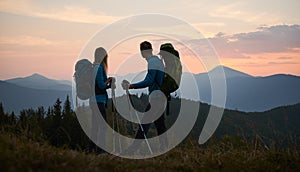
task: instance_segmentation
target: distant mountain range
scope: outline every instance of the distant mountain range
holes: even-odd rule
[[[223,66],[219,66],[206,73],[195,74],[185,73],[183,74],[179,91],[177,91],[178,95],[185,99],[189,99],[211,104],[211,93],[210,76],[219,80],[225,73],[226,86],[227,84],[226,108],[249,112],[258,111],[265,111],[276,107],[300,103],[300,77],[291,75],[280,74],[264,77],[255,77],[239,71]],[[34,74],[30,76],[22,78],[16,78],[3,81],[0,82],[0,100],[4,105],[6,111],[13,111],[17,114],[21,109],[34,108],[41,106],[47,107],[53,105],[58,97],[60,98],[63,102],[68,94],[71,99],[72,86],[72,82],[64,80],[56,80],[50,79],[38,74]],[[124,78],[130,81],[139,81],[143,79],[146,73],[145,71],[139,74],[130,74],[123,76],[116,76],[117,84],[116,96],[120,96],[124,94],[124,92],[119,85]],[[143,92],[147,92],[145,88],[142,90],[130,90],[131,94],[137,94]],[[198,88],[191,89],[192,82],[196,82]],[[198,90],[200,97],[200,101],[196,93]]]
[[[71,91],[52,90],[42,89],[37,89],[24,87],[9,83],[4,81],[0,81],[0,101],[4,105],[5,109],[3,109],[7,112],[11,112],[14,111],[18,115],[20,111],[24,109],[34,108],[35,109],[41,106],[45,107],[46,108],[50,106],[53,106],[58,97],[62,102],[66,100],[67,95],[71,96]]]
[[[13,111],[17,114],[24,109],[33,108],[37,108],[41,106],[48,107],[53,105],[58,97],[62,101],[66,100],[68,94],[71,100],[71,81],[61,80],[55,80],[49,79],[41,75],[37,74],[32,75],[27,77],[10,79],[5,81],[0,81],[0,100],[6,109],[4,110],[9,112]]]
[[[199,89],[200,99],[203,102],[210,104],[211,100],[211,86],[209,81],[209,76],[216,77],[220,77],[223,71],[224,71],[226,81],[227,89],[226,103],[225,107],[228,109],[232,109],[244,111],[265,111],[276,107],[295,104],[300,102],[300,77],[291,75],[281,74],[263,77],[255,77],[224,66],[218,66],[212,70],[207,73],[204,73],[193,75],[197,83]],[[189,98],[194,100],[198,99],[193,90],[189,89],[189,84],[182,84],[180,89],[185,92],[185,98]],[[187,83],[191,82],[190,76],[183,73],[182,83]],[[190,77],[186,77],[186,75]]]
[[[34,74],[32,75],[27,77],[21,78],[17,78],[11,79],[4,81],[6,82],[20,86],[28,88],[38,89],[47,90],[51,90],[70,91],[71,89],[71,81],[65,80],[55,80],[47,78],[39,74]]]

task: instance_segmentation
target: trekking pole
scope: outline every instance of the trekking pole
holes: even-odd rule
[[[135,114],[138,121],[139,125],[140,126],[144,136],[146,143],[151,154],[153,154],[153,152],[148,141],[147,136],[146,138],[146,133],[145,133],[139,118],[137,113],[135,110]],[[129,92],[128,87],[126,90],[128,105],[129,103],[129,111],[131,114],[131,100],[129,96],[130,95]]]
[[[112,110],[111,114],[112,118],[112,125],[113,131],[112,135],[113,147],[113,152],[115,152],[115,136],[114,123],[114,117],[113,106],[114,106],[112,101]]]
[[[113,116],[113,121],[116,117],[116,121],[117,129],[118,133],[120,133],[118,118],[116,108],[114,104],[115,102],[116,104],[115,92],[115,88],[116,88],[115,84],[115,80],[112,81],[112,87],[111,85],[112,89],[112,108],[113,114],[112,112]],[[121,153],[121,142],[120,137],[118,137],[119,145],[119,150]],[[114,146],[116,146],[115,143],[114,141]],[[115,137],[114,138],[115,140]],[[115,151],[115,148],[114,149]]]
[[[116,116],[116,120],[117,130],[120,135],[119,119],[118,121],[118,118],[116,108],[114,108],[115,116]],[[118,136],[119,148],[119,152],[123,151],[122,150],[121,145],[121,140],[120,136]]]
[[[115,152],[115,146],[116,148],[115,143],[115,137],[114,122],[114,109],[115,111],[114,107],[113,98],[115,95],[114,94],[114,90],[115,84],[112,80],[111,84],[112,92],[112,98],[111,102],[112,106],[112,110],[111,114],[112,118],[111,117],[112,121],[112,125],[113,131],[112,135],[113,147],[113,152]]]

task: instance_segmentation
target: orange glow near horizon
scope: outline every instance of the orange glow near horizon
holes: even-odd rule
[[[244,72],[253,76],[267,76],[277,74],[289,74],[293,75],[300,76],[300,53],[298,52],[285,52],[283,53],[271,53],[251,54],[247,54],[251,58],[247,59],[222,59],[222,64],[237,70],[240,71]]]
[[[205,4],[200,1],[195,1],[187,6],[185,1],[160,2],[158,9],[156,3],[148,3],[148,8],[144,8],[145,2],[137,2],[133,5],[127,2],[120,1],[118,6],[112,1],[108,1],[103,4],[96,1],[79,1],[75,3],[68,2],[24,1],[2,0],[0,4],[0,18],[1,22],[0,43],[0,80],[27,76],[37,73],[53,79],[62,79],[71,80],[74,72],[74,66],[78,58],[88,58],[93,60],[94,47],[89,47],[86,56],[79,57],[81,52],[92,37],[104,28],[112,25],[120,19],[146,14],[160,14],[184,20],[170,26],[164,19],[156,25],[147,25],[150,20],[143,20],[142,24],[134,25],[133,18],[123,23],[114,29],[114,34],[108,34],[94,41],[95,47],[102,46],[109,52],[109,74],[125,75],[129,73],[137,72],[147,69],[147,62],[141,58],[139,51],[139,43],[144,40],[148,40],[153,44],[154,54],[158,54],[159,45],[165,41],[176,42],[170,38],[175,34],[176,41],[180,40],[192,44],[192,47],[202,52],[203,45],[194,42],[198,39],[208,38],[215,47],[220,59],[206,66],[205,62],[210,61],[209,56],[197,58],[188,50],[182,48],[175,44],[176,49],[180,50],[181,57],[185,72],[200,73],[209,71],[216,65],[223,65],[254,76],[265,76],[282,73],[300,76],[300,45],[299,38],[300,32],[299,1],[294,0],[288,3],[282,1],[273,3],[271,8],[268,2],[247,0],[242,2],[232,1],[221,2],[217,1],[210,1]],[[105,47],[105,43],[116,41],[118,33],[125,32],[132,23],[132,27],[129,33],[140,33],[141,29],[147,33],[160,33],[152,31],[155,29],[163,34],[159,36],[139,37],[131,38],[120,43],[114,47]],[[184,22],[199,32],[193,33],[183,25]],[[153,19],[155,22],[162,17]],[[201,33],[200,37],[195,33]],[[167,35],[170,37],[160,36]],[[246,52],[250,54],[242,54]]]
[[[45,52],[36,51],[31,53],[27,53],[21,57],[18,53],[0,51],[1,60],[0,69],[0,79],[3,80],[12,78],[29,76],[34,73],[38,73],[50,78],[71,80],[74,72],[74,65],[78,59],[78,54],[74,52],[67,53]],[[249,59],[233,59],[220,57],[220,65],[224,65],[242,72],[244,72],[253,76],[266,76],[276,74],[290,74],[300,76],[300,70],[299,66],[300,62],[300,54],[296,52],[292,53],[275,53],[251,54]],[[125,74],[146,70],[147,66],[146,61],[142,58],[136,49],[133,54],[124,52],[121,53],[114,51],[109,55],[109,74],[127,75]],[[200,60],[192,56],[181,55],[181,59],[186,73],[188,71],[195,74],[200,73],[207,72],[208,69],[202,64],[201,59]],[[156,49],[154,53],[158,53]]]
[[[71,80],[74,72],[74,65],[78,59],[80,52],[85,44],[85,41],[47,41],[39,38],[29,37],[20,37],[20,39],[10,40],[6,37],[0,38],[0,44],[6,45],[0,47],[0,80],[28,76],[37,73],[53,79],[62,79]],[[216,50],[219,55],[219,62],[214,64],[214,66],[205,66],[202,57],[197,57],[186,47],[180,44],[175,43],[174,46],[179,51],[183,65],[184,72],[199,73],[207,72],[217,65],[223,65],[254,76],[266,76],[276,74],[290,74],[300,76],[300,70],[299,66],[300,62],[300,48],[294,48],[287,52],[251,54],[245,54],[241,57],[235,52],[225,47],[217,47]],[[158,54],[160,44],[167,42],[171,42],[160,36],[140,36],[138,37],[130,38],[120,43],[111,49],[106,48],[109,54],[109,74],[125,75],[129,73],[134,73],[146,70],[147,66],[146,62],[141,56],[139,50],[139,42],[146,40],[151,42],[153,46],[153,53]],[[94,50],[92,49],[85,58],[93,59]]]

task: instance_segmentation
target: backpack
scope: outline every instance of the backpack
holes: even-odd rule
[[[171,93],[175,92],[179,87],[181,79],[182,71],[182,66],[180,60],[179,54],[177,50],[175,50],[171,43],[164,43],[166,44],[162,44],[160,48],[160,54],[162,57],[165,63],[165,77],[163,83],[161,87],[161,91],[168,97]]]
[[[75,71],[74,75],[76,87],[76,93],[78,98],[82,100],[86,100],[92,97],[94,90],[92,82],[93,78],[93,65],[89,60],[85,59],[78,60],[75,66]]]

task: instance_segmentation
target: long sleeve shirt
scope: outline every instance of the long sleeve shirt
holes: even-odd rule
[[[98,64],[94,64],[93,71],[94,76],[95,80],[95,87],[96,85],[102,90],[106,90],[107,88],[107,82],[106,84],[107,77],[106,73],[104,71],[104,67],[102,65]],[[96,101],[98,103],[107,103],[108,96],[106,92],[103,94],[95,94],[95,98],[92,98],[91,100],[92,102]]]
[[[164,66],[161,60],[156,56],[153,56],[147,59],[148,66],[148,69],[147,74],[144,80],[136,83],[132,84],[134,89],[143,88],[144,88],[148,87],[149,95],[152,91],[157,90],[159,90],[163,82],[164,78]]]

